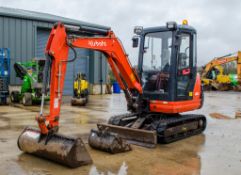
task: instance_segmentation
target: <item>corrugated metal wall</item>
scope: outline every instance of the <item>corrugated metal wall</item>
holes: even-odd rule
[[[90,51],[89,69],[89,72],[95,72],[94,74],[90,74],[89,78],[91,83],[92,81],[94,85],[95,84],[100,84],[101,79],[104,82],[102,83],[106,83],[108,71],[108,66],[106,58],[104,55],[97,51]]]
[[[45,53],[44,53],[46,45],[46,43],[48,39],[50,32],[51,29],[48,30],[44,29],[37,29],[37,34],[36,49],[35,49],[36,51],[35,56],[38,58],[45,58]]]
[[[88,74],[89,67],[88,60],[89,51],[85,49],[76,49],[77,54],[77,58],[74,62],[70,62],[67,64],[66,79],[65,77],[64,94],[67,95],[72,95],[73,91],[73,86],[74,78],[78,72],[84,73],[88,76],[89,72]],[[43,28],[38,28],[37,31],[37,41],[36,56],[39,58],[43,58],[45,57],[44,52],[46,43],[48,39],[50,32],[50,30],[42,29]],[[74,54],[72,50],[70,48],[69,53],[69,60],[73,58],[74,56]]]
[[[0,16],[0,47],[5,47],[10,48],[11,54],[11,70],[10,83],[13,84],[18,84],[21,82],[19,78],[17,78],[14,70],[13,67],[14,62],[19,61],[26,61],[35,57],[36,37],[36,30],[37,26],[42,26],[51,28],[52,24],[48,23],[34,21],[22,19],[18,19]]]
[[[22,82],[16,76],[13,67],[14,62],[19,61],[26,61],[33,58],[37,55],[37,28],[44,28],[51,29],[53,23],[44,22],[40,22],[36,21],[10,17],[0,16],[0,47],[6,47],[11,49],[11,76],[10,80],[11,84],[19,84]],[[89,82],[95,84],[99,84],[101,79],[101,74],[105,83],[107,70],[107,63],[104,56],[102,60],[102,64],[100,64],[101,61],[99,52],[85,51],[89,53],[90,57],[89,61],[89,65],[85,69],[88,69],[87,74],[89,73]],[[99,70],[102,66],[102,72]],[[81,56],[84,53],[80,53]],[[77,64],[80,65],[85,65],[83,64]],[[70,77],[71,75],[66,74]],[[43,49],[42,47],[38,49]],[[83,70],[84,68],[79,68]]]

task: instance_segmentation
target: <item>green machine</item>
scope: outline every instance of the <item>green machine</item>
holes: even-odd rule
[[[235,87],[238,86],[238,75],[236,74],[229,74],[230,82],[231,86]]]
[[[19,91],[12,91],[10,95],[11,102],[15,103],[19,103],[19,102],[26,106],[29,106],[35,104],[40,104],[41,102],[41,93],[43,77],[43,72],[45,61],[44,59],[33,59],[33,60],[25,62],[16,62],[14,65],[14,69],[16,73],[16,76],[20,78],[22,81],[21,90]],[[45,99],[46,101],[50,99],[48,95]]]

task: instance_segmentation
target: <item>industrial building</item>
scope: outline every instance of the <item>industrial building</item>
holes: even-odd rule
[[[44,53],[45,45],[47,41],[49,34],[54,23],[60,21],[67,25],[76,26],[85,26],[94,27],[102,29],[106,29],[107,27],[67,18],[49,14],[17,9],[2,7],[0,7],[0,48],[10,48],[11,61],[10,84],[13,85],[17,85],[21,84],[21,80],[17,78],[15,72],[13,68],[14,63],[19,61],[21,62],[33,59],[34,58],[44,58]],[[72,86],[75,75],[79,72],[86,74],[90,84],[90,91],[95,94],[104,93],[104,86],[99,85],[105,84],[108,70],[107,64],[106,60],[102,54],[98,52],[85,49],[77,49],[77,58],[75,62],[68,64],[65,82],[64,95],[72,95],[73,91]],[[69,58],[73,57],[73,53],[70,49]]]

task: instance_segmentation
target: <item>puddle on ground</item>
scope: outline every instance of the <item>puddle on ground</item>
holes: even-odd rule
[[[6,129],[10,127],[9,125],[10,119],[6,117],[0,116],[0,129]]]
[[[159,145],[154,149],[150,149],[133,146],[133,151],[114,155],[91,149],[86,143],[86,147],[93,160],[93,165],[83,166],[75,169],[71,169],[37,157],[21,153],[17,146],[17,139],[23,128],[28,125],[36,126],[35,116],[34,111],[37,107],[32,108],[0,107],[0,117],[6,117],[10,122],[10,127],[0,131],[0,174],[7,175],[64,175],[68,174],[79,175],[87,175],[91,173],[98,175],[136,175],[153,175],[166,174],[170,175],[183,174],[199,174],[208,175],[217,174],[221,175],[232,174],[240,174],[241,170],[241,142],[240,138],[241,120],[233,120],[225,119],[217,120],[210,117],[209,114],[214,112],[225,115],[229,117],[233,116],[236,111],[241,110],[241,100],[240,102],[241,93],[223,93],[210,93],[206,93],[204,107],[200,110],[190,112],[197,113],[206,115],[208,120],[207,130],[203,134],[199,135],[166,145]],[[96,127],[96,123],[100,121],[107,121],[107,117],[121,113],[126,113],[126,105],[124,95],[103,96],[91,96],[89,106],[91,109],[80,107],[72,107],[67,103],[63,106],[60,118],[60,133],[69,136],[80,136],[87,143],[89,132],[91,128]],[[0,128],[6,125],[4,118],[0,122]],[[99,111],[102,107],[107,112]],[[6,116],[2,112],[7,112]]]
[[[74,123],[81,125],[88,124],[93,124],[106,122],[106,120],[102,119],[87,115],[81,115],[83,114],[79,115],[79,117],[74,118]]]
[[[119,170],[117,171],[119,172],[114,173],[109,171],[105,172],[102,172],[98,170],[96,166],[92,166],[90,170],[89,175],[127,175],[128,173],[127,174],[128,167],[125,162],[123,162]]]

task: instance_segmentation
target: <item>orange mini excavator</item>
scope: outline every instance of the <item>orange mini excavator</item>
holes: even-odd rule
[[[183,24],[179,25],[174,22],[168,22],[165,26],[148,28],[134,27],[133,47],[139,47],[139,55],[138,66],[135,70],[131,65],[127,55],[120,41],[115,35],[111,29],[101,29],[82,26],[77,29],[82,36],[69,34],[72,29],[59,23],[52,28],[45,51],[46,57],[43,93],[43,99],[47,89],[49,73],[50,75],[50,114],[43,114],[43,106],[44,100],[42,100],[40,113],[36,119],[38,123],[39,129],[27,128],[23,131],[18,140],[18,145],[21,150],[59,162],[72,167],[75,167],[92,162],[91,159],[81,139],[71,138],[61,135],[57,133],[59,127],[60,111],[64,81],[66,70],[66,64],[74,59],[68,61],[68,52],[71,48],[75,53],[75,48],[83,48],[95,50],[102,52],[105,56],[121,88],[124,92],[127,102],[127,108],[130,113],[111,117],[107,124],[97,124],[99,130],[106,130],[117,134],[125,139],[130,143],[148,147],[153,147],[158,143],[168,143],[200,133],[206,128],[206,119],[204,115],[184,114],[179,114],[201,108],[203,103],[203,95],[200,77],[197,73],[197,63],[196,30],[192,27],[188,25],[185,19]],[[95,134],[90,134],[90,139]]]

